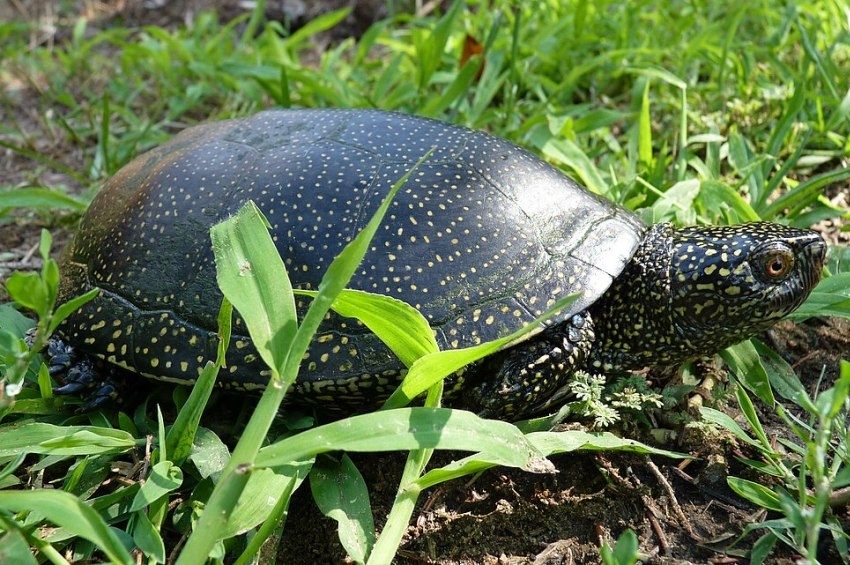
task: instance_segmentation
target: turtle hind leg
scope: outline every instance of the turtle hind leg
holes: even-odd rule
[[[102,363],[96,363],[94,359],[88,355],[79,353],[71,346],[56,336],[52,336],[48,341],[46,349],[46,361],[50,375],[60,381],[61,385],[53,388],[53,393],[58,396],[64,396],[77,394],[84,400],[77,412],[88,412],[104,406],[121,398],[120,392],[125,381],[119,378],[115,371],[108,367],[104,367]]]
[[[532,414],[547,407],[552,396],[567,383],[577,369],[582,367],[589,354],[595,337],[591,317],[585,313],[578,313],[567,321],[551,327],[523,343],[488,358],[470,368],[463,379],[472,386],[464,385],[462,394],[467,407],[484,417],[520,417]]]

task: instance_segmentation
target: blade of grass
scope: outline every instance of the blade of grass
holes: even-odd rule
[[[506,422],[481,418],[471,412],[441,408],[414,407],[389,410],[356,416],[314,428],[274,443],[261,449],[256,460],[256,466],[273,467],[284,464],[289,460],[303,460],[329,451],[378,452],[427,448],[472,451],[482,451],[510,465],[529,470],[542,467],[549,468],[538,452],[515,426]]]
[[[39,422],[25,422],[27,423],[5,425],[0,430],[0,457],[15,456],[22,452],[50,455],[68,456],[123,452],[134,448],[139,442],[130,434],[118,429],[90,426],[60,426]]]
[[[280,351],[270,351],[268,357],[273,362],[280,360],[284,365],[272,366],[272,377],[242,434],[223,473],[221,482],[217,484],[207,503],[206,508],[177,560],[177,565],[189,565],[204,561],[226,526],[226,519],[236,504],[247,483],[252,465],[274,419],[288,388],[296,379],[300,362],[321,322],[338,295],[348,283],[369,247],[370,243],[395,195],[406,183],[409,177],[432,153],[433,149],[422,156],[392,187],[368,223],[329,266],[319,285],[318,293],[290,341],[283,340],[279,342]],[[225,268],[224,279],[235,284],[222,286],[223,293],[238,308],[244,301],[242,296],[233,296],[243,288],[236,278],[254,263],[261,265],[259,272],[270,276],[255,295],[255,301],[267,296],[278,285],[285,284],[288,296],[282,297],[278,286],[277,295],[268,297],[271,301],[286,300],[286,307],[278,306],[278,310],[288,316],[290,302],[294,313],[294,297],[283,263],[266,228],[264,238],[259,235],[251,239],[257,243],[257,247],[245,247],[236,253],[228,253],[230,240],[222,240],[220,246],[215,247],[217,268]],[[250,323],[246,318],[246,325],[261,332],[259,338],[270,339],[268,313],[274,306],[270,303],[266,311],[262,303],[247,303],[248,315],[257,317]],[[246,213],[244,221],[253,223],[251,230],[255,232],[262,230],[258,221],[261,216],[258,211]],[[258,253],[261,249],[270,247],[271,257]],[[309,457],[294,457],[288,461],[302,461]],[[283,323],[287,327],[296,325],[294,320]],[[250,210],[253,204],[249,203],[243,210]],[[240,313],[245,319],[247,314],[240,309]],[[282,324],[279,319],[270,323]]]
[[[406,303],[386,295],[379,295],[351,289],[343,289],[333,303],[331,308],[340,315],[357,319],[365,325],[387,345],[400,360],[408,367],[420,357],[439,350],[434,334],[427,321],[421,313]],[[316,296],[317,291],[295,290],[296,295]]]
[[[731,346],[720,352],[721,356],[736,376],[741,384],[758,396],[766,405],[772,406],[776,403],[771,390],[768,376],[755,348],[750,341],[745,341]]]
[[[4,140],[0,140],[0,147],[7,149],[22,156],[33,160],[56,171],[67,175],[74,179],[85,186],[89,183],[89,178],[83,175],[73,168],[61,162],[51,158],[39,152]]]
[[[825,186],[850,178],[850,167],[826,172],[809,179],[786,192],[765,207],[761,214],[764,219],[773,219],[783,210],[796,208],[807,205],[816,200]]]
[[[225,363],[226,344],[230,344],[232,312],[232,304],[224,297],[218,316],[218,336],[217,357],[215,362],[207,362],[193,386],[187,400],[181,408],[174,423],[168,430],[166,438],[167,449],[172,461],[177,465],[181,465],[192,453],[193,445],[201,417],[212,392],[220,369]]]
[[[95,510],[74,496],[64,491],[43,489],[31,491],[0,491],[0,509],[12,512],[34,512],[43,516],[48,520],[93,543],[106,554],[110,562],[131,565],[135,562],[113,532]]]
[[[539,329],[542,323],[578,299],[579,294],[572,294],[557,301],[552,307],[539,317],[506,337],[468,348],[441,351],[425,355],[414,362],[401,384],[384,403],[383,409],[396,408],[406,405],[413,399],[426,391],[441,380],[453,374],[463,367],[496,352],[530,332]]]
[[[273,380],[278,380],[286,362],[286,354],[297,329],[297,319],[292,288],[280,255],[268,232],[270,224],[253,202],[249,201],[234,217],[213,227],[210,232],[216,259],[218,284],[226,297],[240,314],[251,336],[253,344],[263,360],[273,371]]]
[[[68,210],[79,213],[85,212],[88,202],[79,198],[59,191],[55,189],[36,187],[30,188],[20,188],[5,190],[0,190],[0,208],[17,208],[59,210]]]

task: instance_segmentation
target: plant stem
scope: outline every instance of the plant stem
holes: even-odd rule
[[[176,565],[192,565],[205,562],[214,545],[218,541],[216,533],[222,531],[230,515],[247,483],[254,460],[273,422],[288,387],[278,375],[273,375],[239,440],[229,461],[222,474],[222,479],[213,491],[200,518],[176,562]],[[285,380],[287,384],[293,382],[297,373],[296,365],[296,374]]]
[[[420,475],[423,463],[431,450],[422,449],[410,452],[407,459],[396,497],[383,529],[374,546],[366,565],[376,565],[392,562],[398,547],[410,521],[417,500],[421,490],[414,482]]]

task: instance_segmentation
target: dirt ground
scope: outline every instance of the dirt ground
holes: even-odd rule
[[[639,535],[641,550],[657,563],[734,563],[739,561],[727,548],[746,525],[764,518],[763,513],[734,495],[725,484],[726,475],[748,472],[733,458],[742,449],[726,439],[692,432],[673,434],[665,448],[691,453],[697,458],[688,462],[624,455],[565,455],[552,458],[559,472],[551,475],[535,475],[504,469],[491,470],[472,480],[454,482],[423,494],[397,559],[401,563],[466,563],[517,564],[598,563],[600,542],[613,540],[629,527]],[[54,11],[52,2],[11,2],[0,6],[0,18],[25,16],[45,22],[45,30],[58,18],[94,9],[102,25],[151,23],[170,26],[189,20],[202,8],[216,5],[224,15],[236,15],[251,3],[233,1],[165,0],[128,0],[124,2],[78,2],[66,13]],[[821,386],[826,387],[837,375],[839,359],[850,359],[850,324],[843,320],[814,320],[798,325],[785,321],[765,337],[795,368],[812,391],[824,376]],[[336,537],[336,523],[318,513],[306,484],[295,494],[278,555],[279,563],[343,563],[346,557]],[[36,247],[43,218],[31,213],[0,225],[0,281],[17,268],[39,268]],[[379,527],[390,507],[403,464],[402,455],[353,457],[368,483]],[[286,0],[269,2],[270,16],[293,21],[293,26],[314,16],[317,11],[348,2],[319,2]],[[388,3],[360,1],[344,27],[334,33],[358,34]],[[16,184],[28,176],[31,164],[9,153],[0,153],[0,173],[8,184]],[[51,229],[58,249],[72,237],[73,228],[51,216]],[[850,235],[834,223],[818,226],[833,242],[848,243]],[[780,547],[771,562],[792,562],[795,557]],[[763,413],[769,433],[780,434],[778,423]],[[451,454],[437,454],[434,465],[447,462]],[[837,562],[837,556],[825,552],[823,563]],[[850,509],[844,508],[841,519],[850,526]],[[34,36],[34,42],[46,41],[48,30]],[[748,549],[755,536],[741,542],[740,549]],[[74,162],[75,155],[65,155],[66,162]],[[26,121],[26,111],[15,118]],[[846,198],[846,193],[837,193],[833,198]]]

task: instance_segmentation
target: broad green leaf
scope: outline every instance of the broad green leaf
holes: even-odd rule
[[[773,350],[757,339],[750,339],[751,342],[759,356],[773,389],[784,398],[792,401],[806,410],[811,414],[815,413],[815,408],[804,387],[790,365]]]
[[[21,424],[9,424],[0,428],[0,457],[16,455],[21,452],[65,456],[90,455],[102,453],[128,451],[136,446],[136,440],[128,433],[118,429],[88,426],[58,426],[46,423],[30,422]]]
[[[217,480],[227,463],[230,453],[227,447],[215,433],[207,428],[199,427],[196,432],[191,454],[188,459],[195,465],[195,467],[202,478],[212,477],[214,481]]]
[[[756,349],[750,341],[743,341],[720,352],[721,356],[732,371],[737,376],[740,383],[759,397],[767,406],[774,406],[775,400],[770,385],[768,376]]]
[[[727,477],[727,483],[737,494],[759,506],[773,511],[782,512],[778,495],[763,485],[744,479],[736,477]]]
[[[271,510],[266,513],[266,517],[257,529],[255,533],[250,539],[245,549],[235,562],[235,565],[246,565],[253,562],[270,537],[275,531],[279,532],[286,520],[291,496],[299,487],[312,468],[312,461],[278,469],[278,472],[291,478],[277,495],[277,501]]]
[[[147,557],[155,559],[158,563],[165,563],[166,559],[166,549],[160,533],[152,523],[145,512],[140,511],[135,514],[133,525],[133,541],[137,546]]]
[[[633,565],[637,562],[638,554],[638,540],[636,534],[630,529],[626,529],[619,537],[613,552],[613,555],[618,565]]]
[[[338,523],[338,533],[341,544],[351,558],[357,563],[364,563],[375,541],[375,529],[367,486],[362,476],[348,455],[343,454],[338,462],[328,457],[320,457],[316,462],[310,475],[310,485],[313,497],[321,512]]]
[[[10,304],[0,304],[0,328],[8,332],[15,337],[20,338],[24,336],[27,331],[35,325],[34,321],[22,314]]]
[[[87,292],[71,299],[59,306],[54,312],[51,318],[48,332],[52,334],[67,317],[87,303],[98,296],[100,289],[95,288]]]
[[[797,320],[802,320],[815,316],[836,316],[850,319],[850,272],[840,272],[822,280],[812,292],[804,304],[788,317]]]
[[[340,315],[358,319],[372,331],[408,367],[420,357],[439,350],[433,332],[424,316],[407,303],[389,296],[348,289],[343,289],[333,302],[332,309]],[[317,291],[295,290],[296,294],[315,296]]]
[[[814,317],[828,317],[830,316],[850,319],[850,297],[838,294],[813,293],[803,305],[794,312],[789,315],[789,318],[796,321],[802,321]]]
[[[18,304],[42,316],[45,314],[48,306],[48,296],[43,283],[37,273],[31,272],[16,271],[6,280],[6,290],[11,298]]]
[[[19,565],[37,565],[38,563],[31,552],[29,544],[19,529],[14,529],[4,533],[0,539],[0,563],[5,563]]]
[[[714,409],[706,407],[701,407],[700,413],[703,420],[716,424],[728,430],[739,439],[757,448],[763,447],[759,442],[754,439],[737,424],[731,417],[724,413]]]
[[[736,214],[739,221],[746,222],[753,222],[760,221],[760,217],[745,199],[735,190],[727,184],[715,180],[707,179],[701,181],[700,185],[699,198],[702,202],[704,207],[709,210],[716,211],[724,204],[732,208]]]
[[[122,544],[96,511],[73,495],[63,491],[39,489],[30,491],[0,491],[0,509],[15,513],[25,511],[38,513],[49,521],[62,527],[74,535],[91,541],[114,563],[130,565],[134,562]]]
[[[446,377],[453,374],[463,367],[498,351],[532,331],[540,329],[542,323],[575,301],[580,294],[572,294],[559,300],[545,313],[533,321],[506,337],[466,348],[441,351],[428,354],[416,360],[410,368],[403,381],[383,405],[383,409],[396,408],[406,405],[414,398],[431,388],[435,384]]]
[[[235,508],[228,518],[225,528],[219,535],[219,539],[226,539],[243,533],[255,527],[266,519],[273,510],[281,496],[289,497],[308,474],[312,466],[312,459],[301,461],[295,464],[281,466],[274,469],[256,469],[252,472]]]
[[[553,467],[515,426],[506,422],[484,419],[466,411],[441,408],[400,408],[356,416],[314,428],[272,444],[261,449],[256,461],[257,466],[276,467],[294,461],[311,458],[321,453],[337,450],[356,452],[405,451],[425,448],[483,452],[499,463],[524,469],[548,471]]]
[[[742,412],[751,429],[761,443],[764,449],[770,449],[770,442],[758,416],[758,414],[749,396],[743,387],[735,387],[735,395]]]
[[[52,189],[34,187],[5,190],[0,190],[0,209],[7,208],[44,209],[51,210],[69,210],[80,213],[86,210],[88,203],[74,196]]]
[[[167,460],[160,462],[153,466],[149,475],[142,485],[140,489],[136,494],[130,508],[131,512],[138,511],[150,505],[162,497],[180,487],[183,481],[183,474],[180,467],[175,466],[173,462]]]
[[[258,353],[275,374],[279,374],[283,369],[288,351],[296,332],[297,319],[292,289],[283,261],[268,231],[270,224],[253,202],[249,201],[231,218],[214,226],[210,231],[215,257],[218,285],[227,299],[232,303],[243,319]]]

